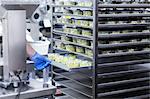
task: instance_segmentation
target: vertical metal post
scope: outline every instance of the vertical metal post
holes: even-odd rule
[[[53,80],[55,76],[53,73],[54,69],[54,66],[51,66],[51,68],[52,74],[51,72],[52,76],[51,74],[52,80],[52,85],[56,86],[54,85],[56,85],[54,81]]]
[[[51,2],[50,6],[51,10],[50,8],[51,16],[51,21],[50,19],[51,23],[51,52],[53,52],[53,8],[52,3],[53,5],[53,0],[51,0],[50,4]]]
[[[94,75],[93,80],[93,99],[97,99],[97,65],[98,61],[97,63],[98,59],[98,21],[97,23],[98,19],[98,0],[93,0],[93,52],[94,50],[93,54],[94,52],[93,60],[94,58],[93,63],[93,77]]]
[[[49,52],[54,52],[53,45],[54,47],[53,40],[53,13],[54,9],[52,5],[54,0],[51,0],[50,4],[51,2],[50,6],[51,10],[50,9],[51,13],[51,25],[52,23],[51,28],[51,51]],[[51,66],[51,73],[52,85],[56,85],[55,84],[53,80],[54,76],[53,72],[54,68],[55,67]]]
[[[48,67],[44,69],[43,70],[43,85],[44,89],[46,87],[48,87],[49,75],[49,67]]]

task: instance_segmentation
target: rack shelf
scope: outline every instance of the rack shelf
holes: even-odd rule
[[[150,14],[100,14],[99,13],[98,18],[117,18],[130,17],[150,17]]]
[[[68,88],[73,90],[88,97],[91,98],[92,98],[92,93],[91,95],[92,92],[90,91],[93,91],[88,88],[82,86],[75,83],[72,83],[74,82],[67,80],[69,81],[58,81],[56,82],[66,87],[68,87]]]
[[[53,16],[65,16],[69,17],[74,18],[87,19],[93,19],[93,16],[89,16],[77,15],[69,14],[57,13],[53,13]]]
[[[122,62],[108,63],[100,64],[99,63],[98,68],[110,67],[115,66],[122,66],[129,65],[140,64],[149,63],[150,59],[144,59],[142,60],[138,60],[128,61]]]
[[[54,41],[56,41],[61,42],[65,44],[69,44],[77,46],[86,48],[91,49],[92,49],[92,47],[79,44],[68,41],[66,41],[58,39],[54,39]]]
[[[140,27],[145,27],[150,26],[149,22],[148,24],[99,24],[98,26],[100,29],[103,28],[109,29],[114,28],[120,29],[121,28],[127,28]]]
[[[70,37],[79,38],[87,40],[92,40],[93,37],[91,36],[83,36],[81,35],[68,33],[60,31],[54,30],[53,33],[60,35],[62,35]]]
[[[139,91],[147,89],[150,89],[150,86],[145,86],[141,87],[133,88],[129,89],[119,90],[110,92],[102,93],[98,94],[99,99],[101,97],[107,96],[110,95],[108,96],[112,95],[124,93],[134,92],[135,91]]]
[[[145,94],[147,95],[142,95],[133,97],[125,98],[126,99],[144,99],[149,98],[150,94]]]
[[[90,78],[87,78],[83,77],[83,75],[79,74],[75,74],[73,75],[66,73],[60,73],[52,72],[56,75],[58,75],[62,77],[70,80],[79,84],[80,85],[90,88],[92,88],[92,82]],[[82,78],[80,77],[82,76]]]
[[[55,25],[58,24],[56,25],[61,25],[69,27],[80,28],[92,29],[92,27],[88,27],[77,25],[70,24],[58,23],[54,23]]]
[[[150,8],[149,4],[98,4],[98,8]]]
[[[121,38],[131,38],[132,37],[137,38],[142,36],[143,37],[150,37],[150,32],[145,33],[147,32],[133,32],[131,33],[124,33],[120,34],[122,33],[118,34],[99,34],[98,37],[100,39],[108,39]]]
[[[138,74],[142,73],[146,73],[150,72],[150,70],[146,69],[140,69],[138,70],[132,70],[124,71],[114,72],[110,73],[98,74],[98,78],[100,79],[101,78],[110,78],[117,77],[121,77],[125,75]]]
[[[64,51],[75,54],[81,56],[83,56],[84,57],[92,60],[93,58],[88,56],[84,54],[71,51],[66,50],[64,49],[60,49],[55,47],[54,49],[62,51]]]
[[[116,44],[99,44],[98,48],[101,49],[107,49],[118,48],[123,47],[121,48],[125,47],[129,47],[127,48],[133,47],[137,46],[135,47],[139,46],[137,47],[141,46],[145,46],[148,45],[146,46],[150,45],[150,42],[138,42],[136,43],[122,43],[118,44],[120,43]]]
[[[97,57],[102,58],[115,57],[127,56],[136,55],[141,55],[146,54],[144,55],[148,54],[146,55],[150,54],[150,51],[135,51],[133,52],[127,52],[119,53],[105,54],[101,54]]]
[[[133,79],[125,80],[113,82],[104,83],[100,84],[98,84],[98,87],[99,89],[104,87],[108,87],[120,85],[125,84],[137,83],[142,82],[149,81],[150,78],[148,77],[144,77],[146,78],[141,78]]]
[[[67,88],[63,88],[65,89],[61,89],[64,93],[74,98],[83,99],[92,99],[90,98],[85,96],[77,92]]]
[[[83,70],[91,69],[91,66],[82,67],[76,68],[70,68],[63,64],[53,61],[51,64],[56,67],[60,68],[67,71],[72,72]]]
[[[92,9],[92,7],[84,6],[79,6],[67,5],[56,5],[54,4],[50,6],[55,7],[62,7],[66,8],[64,7],[71,8],[81,8]]]

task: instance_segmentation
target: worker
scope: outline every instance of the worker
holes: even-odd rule
[[[27,54],[29,57],[34,63],[34,65],[37,70],[41,70],[51,65],[51,61],[47,58],[41,55],[34,50],[30,45],[31,44],[27,44],[26,48]]]

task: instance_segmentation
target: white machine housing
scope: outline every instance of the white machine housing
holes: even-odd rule
[[[33,19],[31,22],[35,23],[39,21],[40,17],[44,16],[44,14],[40,14],[44,12],[46,14],[44,10],[46,10],[44,6],[39,6],[40,3],[34,2],[36,3],[32,2],[33,0],[26,0],[26,1],[22,0],[0,0],[0,20],[2,20],[3,30],[2,36],[3,42],[3,55],[4,59],[3,74],[3,81],[0,80],[0,99],[16,99],[14,98],[27,99],[39,98],[41,99],[41,97],[50,99],[54,99],[53,96],[54,95],[56,91],[56,87],[53,86],[47,83],[48,82],[49,72],[49,67],[45,68],[43,71],[43,82],[40,82],[33,77],[28,77],[30,78],[29,82],[31,83],[26,83],[26,81],[22,80],[21,83],[15,80],[12,80],[16,77],[15,72],[15,71],[19,71],[23,72],[20,74],[24,74],[26,75],[25,71],[27,70],[29,72],[30,76],[33,76],[32,69],[31,71],[27,69],[33,68],[28,65],[34,65],[32,64],[27,64],[27,67],[31,67],[32,68],[26,68],[26,35],[26,17],[27,19],[31,18],[31,19],[36,17],[32,17],[36,14],[36,12],[43,16],[41,16],[33,21]],[[15,87],[10,86],[8,89],[9,84],[10,85],[15,85]],[[21,92],[16,93],[19,89]],[[19,88],[23,89],[23,90],[22,92]],[[34,10],[37,8],[38,6],[38,10]],[[16,85],[19,83],[18,87]],[[26,88],[28,89],[24,90],[25,87]],[[35,1],[40,1],[38,0],[34,0]],[[0,73],[1,75],[1,71],[0,69]],[[22,88],[22,84],[24,87]],[[30,2],[25,2],[28,1],[30,1]],[[23,85],[28,85],[26,86]]]
[[[46,15],[46,5],[44,6],[39,6],[40,4],[40,2],[23,2],[23,3],[19,1],[19,2],[15,1],[10,3],[9,0],[8,1],[1,2],[0,9],[0,19],[2,20],[3,32],[3,36],[2,34],[3,40],[3,81],[6,82],[15,82],[14,76],[16,76],[15,73],[18,72],[22,77],[23,79],[23,74],[25,74],[26,70],[26,19],[30,19],[32,24],[38,24],[35,22],[39,22],[43,17],[45,13]],[[38,13],[39,17],[35,17]]]
[[[12,9],[12,6],[10,10],[9,7],[6,6],[2,8],[4,12],[3,12],[4,14],[2,19],[3,29],[3,60],[4,58],[3,67],[3,77],[4,81],[8,81],[13,80],[9,78],[15,74],[13,73],[17,71],[21,72],[24,72],[26,64],[26,41],[25,37],[26,33],[25,34],[26,28],[26,11],[20,8],[21,9]]]

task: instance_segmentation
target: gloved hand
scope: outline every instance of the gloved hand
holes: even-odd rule
[[[34,65],[37,70],[41,70],[51,65],[51,61],[49,60],[45,57],[37,53],[35,53],[31,58],[32,61],[34,61]]]

